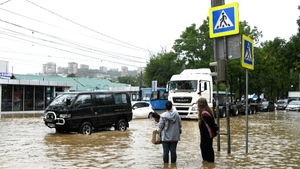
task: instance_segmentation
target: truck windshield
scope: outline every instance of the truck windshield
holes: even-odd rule
[[[190,92],[196,92],[197,90],[197,80],[185,80],[183,81],[171,81],[169,85],[170,87],[170,91],[187,92],[187,91]]]
[[[62,105],[66,105],[67,98],[68,99],[72,100],[71,101],[71,103],[74,99],[76,95],[75,93],[69,93],[67,94],[61,94],[56,97],[50,104],[52,106]]]

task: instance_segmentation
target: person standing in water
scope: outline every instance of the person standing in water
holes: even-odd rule
[[[215,119],[212,110],[208,107],[207,100],[204,98],[199,98],[198,103],[198,121],[200,132],[201,141],[200,143],[200,147],[203,160],[204,161],[210,162],[214,162],[214,158],[213,141],[214,133],[212,132],[212,128],[215,123]]]
[[[159,130],[161,130],[161,138],[163,149],[163,159],[164,163],[169,163],[169,151],[171,154],[171,163],[176,163],[177,157],[177,155],[176,150],[178,141],[180,141],[180,137],[181,131],[182,126],[181,119],[177,111],[173,111],[172,108],[172,102],[168,101],[167,101],[165,105],[166,110],[167,111],[160,115],[160,119],[158,125]]]

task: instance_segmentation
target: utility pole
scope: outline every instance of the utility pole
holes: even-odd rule
[[[220,126],[220,118],[219,113],[220,115],[219,108],[219,89],[218,80],[215,81],[216,85],[215,83],[216,89],[216,101],[215,99],[216,104],[216,108],[217,122],[218,126]],[[220,6],[225,4],[224,0],[211,0],[211,7],[213,7]],[[215,38],[213,40],[213,47],[214,53],[217,53],[217,42]],[[221,147],[220,146],[220,133],[217,137],[217,151],[220,151]],[[217,61],[218,60],[217,55],[214,55],[214,61]],[[216,72],[218,71],[216,70],[215,70]],[[217,67],[216,68],[217,70]]]

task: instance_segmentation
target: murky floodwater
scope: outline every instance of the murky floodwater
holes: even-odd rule
[[[183,121],[183,126],[182,141],[179,142],[177,150],[178,157],[176,165],[164,165],[162,158],[162,145],[152,145],[151,140],[152,130],[156,128],[156,123],[149,119],[134,120],[130,122],[130,127],[126,132],[114,131],[106,131],[96,132],[91,135],[73,134],[57,134],[54,129],[50,129],[45,126],[41,118],[4,118],[0,119],[0,168],[177,168],[288,168],[300,168],[300,112],[295,112],[276,111],[274,112],[259,112],[259,114],[249,115],[249,146],[247,155],[245,149],[245,116],[230,117],[231,129],[231,154],[227,154],[227,136],[221,135],[221,151],[217,152],[217,139],[214,139],[214,148],[216,156],[214,164],[202,162],[199,144],[200,138],[198,126],[196,121]],[[221,132],[226,132],[226,118],[221,119]]]

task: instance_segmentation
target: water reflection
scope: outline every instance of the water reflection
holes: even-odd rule
[[[123,132],[112,130],[104,130],[95,132],[91,135],[74,134],[61,134],[55,133],[55,130],[47,128],[39,118],[4,118],[0,119],[0,131],[1,135],[0,144],[0,168],[299,168],[300,162],[300,149],[298,146],[300,143],[300,112],[293,112],[277,111],[273,112],[260,112],[254,115],[249,115],[248,155],[245,151],[245,116],[230,117],[231,127],[231,154],[227,154],[227,136],[221,136],[221,151],[217,152],[217,140],[214,138],[215,163],[202,162],[202,160],[199,146],[200,142],[200,136],[197,121],[189,120],[182,121],[183,129],[181,140],[178,145],[177,150],[178,159],[176,164],[164,164],[162,158],[162,146],[151,144],[152,130],[156,129],[156,122],[149,119],[136,119],[130,122],[130,127],[127,131]],[[226,132],[226,118],[220,120],[221,132]]]

